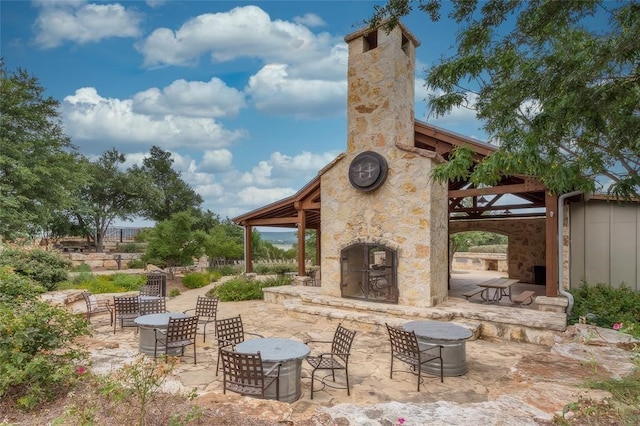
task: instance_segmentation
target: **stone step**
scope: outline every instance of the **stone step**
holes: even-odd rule
[[[283,306],[287,312],[298,314],[321,316],[331,319],[335,319],[340,321],[355,322],[364,325],[368,325],[370,330],[376,329],[378,331],[384,330],[385,323],[394,326],[400,326],[410,320],[418,319],[416,317],[409,317],[397,315],[382,314],[371,310],[367,311],[360,311],[346,308],[339,308],[314,304],[307,304],[300,300],[292,299],[283,300]],[[481,323],[455,320],[450,322],[463,327],[471,332],[472,336],[469,340],[475,340],[480,337]],[[422,316],[419,319],[423,319],[428,317]]]

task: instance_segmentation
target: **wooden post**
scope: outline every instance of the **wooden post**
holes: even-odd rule
[[[546,296],[555,298],[558,294],[558,286],[562,284],[558,282],[558,264],[561,253],[558,253],[558,238],[562,238],[561,232],[558,228],[557,208],[558,204],[558,196],[552,195],[547,191],[545,191],[546,218],[545,221],[545,253],[546,275]]]

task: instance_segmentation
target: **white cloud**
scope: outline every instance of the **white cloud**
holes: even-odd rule
[[[201,162],[200,170],[206,170],[217,171],[228,170],[232,165],[233,158],[233,154],[229,150],[225,149],[219,150],[206,150],[203,155],[202,164]]]
[[[227,130],[214,120],[205,118],[194,118],[171,115],[156,118],[134,112],[132,99],[123,100],[101,97],[94,88],[89,87],[76,90],[75,94],[64,98],[62,112],[66,132],[78,146],[85,142],[90,151],[96,148],[95,142],[108,141],[113,144],[150,146],[156,145],[166,150],[173,148],[207,149],[227,147],[237,139],[246,135],[243,130],[231,131]]]
[[[309,27],[313,27],[326,26],[327,24],[322,18],[315,14],[311,13],[308,13],[302,16],[297,16],[293,18],[295,23]]]
[[[194,117],[227,117],[237,115],[240,109],[245,106],[244,95],[234,88],[228,87],[221,79],[213,78],[208,82],[177,80],[163,89],[153,88],[137,93],[133,98],[133,112],[143,114],[164,116],[169,114]]]
[[[141,19],[139,14],[126,8],[120,4],[90,4],[82,1],[64,2],[41,1],[36,3],[41,9],[34,25],[35,33],[35,43],[44,48],[51,48],[59,46],[65,41],[69,41],[80,44],[96,42],[106,38],[117,37],[138,37],[141,33],[138,26]]]
[[[338,39],[330,37],[327,33],[313,34],[306,26],[280,20],[271,20],[270,16],[257,6],[236,7],[228,12],[202,14],[184,23],[179,29],[159,28],[155,30],[145,39],[137,44],[137,49],[144,55],[144,66],[178,65],[182,66],[195,64],[201,55],[209,54],[214,61],[229,61],[241,57],[260,58],[266,62],[297,63],[320,60]]]
[[[153,8],[157,8],[167,3],[168,0],[146,0],[145,2],[149,7]]]
[[[292,195],[297,191],[291,188],[262,188],[251,186],[242,189],[238,194],[239,202],[241,205],[252,206],[259,206],[269,204]]]
[[[268,114],[289,115],[296,117],[306,117],[310,118],[333,115],[343,114],[346,108],[346,82],[342,81],[336,82],[320,80],[314,80],[294,79],[289,77],[287,65],[279,64],[272,64],[264,67],[256,74],[249,79],[249,83],[245,91],[252,99],[253,103],[257,109]]]

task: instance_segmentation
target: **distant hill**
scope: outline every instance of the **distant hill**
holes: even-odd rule
[[[282,245],[283,244],[288,245],[292,244],[297,243],[297,236],[296,231],[287,231],[285,232],[260,232],[261,237],[262,239],[275,245],[278,244]]]

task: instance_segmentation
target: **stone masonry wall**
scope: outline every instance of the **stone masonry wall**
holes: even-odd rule
[[[449,234],[468,231],[484,231],[497,233],[508,236],[508,274],[510,278],[518,279],[523,282],[534,283],[534,265],[545,265],[545,218],[526,219],[514,218],[512,219],[469,221],[452,221],[449,225]]]

